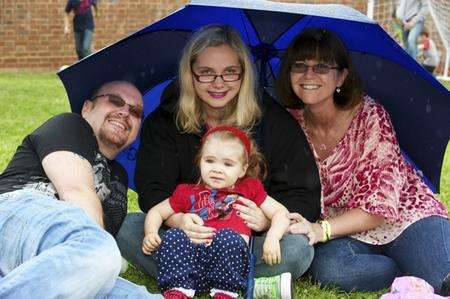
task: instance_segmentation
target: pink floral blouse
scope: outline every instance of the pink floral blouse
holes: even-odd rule
[[[360,208],[368,213],[385,216],[385,222],[374,229],[351,235],[362,242],[379,245],[389,243],[397,237],[411,224],[423,218],[433,215],[439,215],[448,218],[448,213],[444,205],[437,199],[415,171],[402,157],[395,133],[388,114],[384,108],[369,97],[365,97],[349,127],[346,133],[333,150],[331,155],[322,160],[318,157],[310,139],[305,124],[302,110],[290,110],[291,114],[295,117],[303,129],[313,150],[319,170],[322,187],[321,212],[322,219],[332,218],[354,208]]]

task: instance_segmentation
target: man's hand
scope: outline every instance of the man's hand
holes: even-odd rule
[[[69,14],[65,13],[67,14],[64,14],[64,26],[63,28],[64,34],[69,34],[70,32],[70,19]]]
[[[161,243],[161,239],[158,233],[152,232],[150,233],[149,233],[144,237],[142,245],[142,249],[143,253],[147,255],[151,255],[160,245]]]
[[[237,210],[237,215],[242,218],[248,227],[254,231],[260,232],[265,231],[268,227],[270,223],[268,219],[264,214],[262,210],[252,201],[239,195],[238,200],[243,203],[243,205],[239,204],[233,204],[233,208]]]
[[[263,245],[263,254],[262,259],[269,265],[275,265],[281,263],[281,256],[280,241],[276,239],[272,239],[267,237],[266,238]]]
[[[180,227],[187,235],[193,243],[198,244],[210,244],[215,233],[217,229],[210,227],[204,226],[204,222],[198,215],[191,213],[187,213],[183,215],[182,222]]]

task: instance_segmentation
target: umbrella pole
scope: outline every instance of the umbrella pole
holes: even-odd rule
[[[253,237],[250,238],[249,246],[250,250],[248,251],[250,252],[249,257],[249,270],[247,282],[247,290],[245,298],[248,299],[253,299],[254,287],[255,266],[256,259],[253,253]]]

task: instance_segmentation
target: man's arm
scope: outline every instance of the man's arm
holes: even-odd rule
[[[93,170],[91,165],[88,160],[77,154],[67,151],[56,151],[45,156],[42,161],[43,168],[47,176],[55,187],[60,199],[71,203],[83,209],[96,222],[103,228],[103,215],[101,203],[94,189]]]
[[[64,13],[64,33],[66,34],[70,33],[70,14],[68,13]]]
[[[72,1],[68,1],[64,10],[65,11],[64,16],[64,33],[66,34],[70,33],[70,14],[73,9],[73,3]]]
[[[96,1],[94,1],[92,5],[94,9],[94,14],[95,18],[98,18],[99,16],[98,5]]]

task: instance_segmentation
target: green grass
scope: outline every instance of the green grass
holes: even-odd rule
[[[0,114],[2,118],[2,130],[0,130],[0,171],[5,168],[17,147],[25,136],[45,120],[56,114],[70,110],[65,90],[56,75],[52,74],[18,73],[0,73]],[[322,289],[305,279],[294,283],[294,298],[378,298],[382,292],[372,293],[366,293],[358,292],[346,293],[333,289]],[[444,160],[441,181],[441,197],[449,208],[450,206],[450,146],[448,146]],[[158,292],[154,280],[130,266],[124,277],[140,284],[146,285],[151,292]],[[135,192],[129,191],[129,211],[139,211]],[[450,81],[445,85],[450,89]]]

